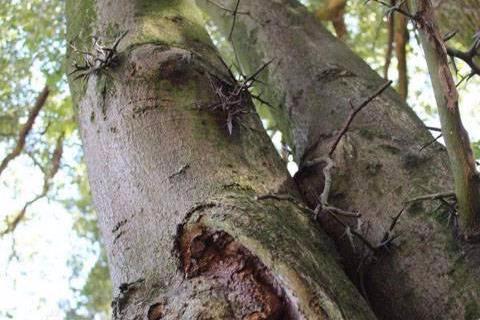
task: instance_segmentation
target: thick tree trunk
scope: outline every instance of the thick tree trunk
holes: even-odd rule
[[[321,231],[317,229],[297,202],[280,196],[261,196],[267,194],[289,194],[292,198],[299,195],[264,131],[247,94],[239,89],[221,62],[203,27],[191,1],[69,0],[67,4],[68,39],[77,49],[91,52],[94,58],[107,53],[98,42],[93,52],[91,38],[94,34],[111,43],[119,34],[129,31],[118,47],[118,57],[104,62],[86,57],[94,65],[86,71],[85,79],[75,79],[76,74],[70,75],[69,80],[78,114],[93,197],[99,216],[99,225],[106,248],[114,290],[114,319],[374,319],[371,311],[335,260],[334,249]],[[84,58],[79,52],[70,50],[68,61],[81,65]]]
[[[268,85],[257,83],[258,89],[269,103],[279,107],[272,112],[291,144],[300,167],[296,179],[311,206],[315,206],[324,186],[323,169],[324,163],[308,167],[304,166],[310,161],[326,156],[332,143],[351,111],[350,101],[355,106],[384,82],[372,69],[341,42],[333,37],[299,4],[290,0],[241,0],[239,11],[248,13],[237,16],[233,38],[238,57],[245,73],[250,73],[263,63],[275,59],[260,79]],[[373,243],[380,243],[391,224],[391,220],[404,206],[406,200],[428,193],[451,191],[453,187],[445,148],[436,143],[421,151],[421,146],[431,141],[432,137],[420,120],[393,90],[389,90],[360,113],[334,153],[335,166],[330,202],[344,209],[362,213],[362,233]],[[378,260],[367,268],[364,283],[371,303],[380,318],[387,319],[477,319],[480,315],[479,247],[457,242],[447,221],[447,214],[435,212],[436,202],[417,202],[404,213],[394,231],[400,235],[397,248],[388,254],[377,255]],[[327,216],[321,216],[324,226],[336,240],[352,277],[356,277],[361,257],[353,252],[344,228]],[[230,29],[232,21],[231,14],[205,0],[196,0],[224,32]],[[225,8],[233,8],[234,0],[215,1]]]

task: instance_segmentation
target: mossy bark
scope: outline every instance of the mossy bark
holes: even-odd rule
[[[239,10],[247,14],[238,14],[232,40],[244,74],[248,74],[267,61],[273,60],[261,77],[256,89],[264,93],[263,98],[275,107],[271,113],[289,140],[300,168],[295,178],[311,207],[316,205],[324,184],[322,161],[314,167],[306,167],[304,163],[326,156],[332,143],[351,111],[351,104],[356,105],[385,82],[371,68],[340,41],[336,39],[297,2],[290,0],[241,0]],[[371,243],[380,243],[393,218],[409,199],[424,194],[453,190],[448,156],[444,147],[436,143],[421,151],[422,146],[434,139],[417,116],[394,91],[389,89],[361,112],[355,120],[334,154],[335,166],[330,200],[332,205],[362,213],[362,232]],[[320,216],[324,227],[335,240],[351,277],[363,283],[371,304],[379,317],[385,319],[466,319],[472,317],[472,310],[479,310],[468,304],[480,302],[479,265],[480,261],[479,245],[461,243],[454,239],[447,213],[434,211],[438,203],[424,202],[411,207],[401,218],[395,229],[400,236],[393,251],[382,256],[365,270],[364,277],[357,273],[361,256],[358,251],[354,252],[344,229],[327,216]],[[196,0],[224,34],[231,29],[232,14],[205,0]],[[236,0],[218,0],[217,3],[226,8],[232,8]],[[357,221],[350,221],[353,226],[357,226]]]
[[[100,0],[68,0],[67,5],[68,40],[81,50],[91,51],[91,38],[95,35],[109,44],[122,32],[129,31],[118,47],[118,60],[83,79],[70,75],[69,80],[78,115],[90,183],[108,258],[115,298],[113,302],[114,319],[371,319],[373,315],[365,302],[336,261],[335,249],[302,209],[294,202],[274,198],[257,201],[258,196],[270,193],[299,197],[298,192],[266,134],[247,94],[243,94],[234,106],[240,111],[233,121],[233,133],[227,133],[228,113],[211,107],[219,102],[218,90],[231,95],[236,84],[221,62],[203,26],[192,1]],[[82,55],[70,50],[67,57],[70,63],[82,64]]]

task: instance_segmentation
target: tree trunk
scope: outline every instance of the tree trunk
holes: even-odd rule
[[[191,1],[69,0],[67,4],[68,40],[76,48],[69,51],[68,60],[74,64],[69,80],[78,115],[91,187],[99,218],[99,225],[107,253],[114,290],[114,319],[374,319],[371,311],[335,260],[333,247],[293,197],[298,197],[298,192],[262,127],[247,93],[240,89],[219,58]],[[116,48],[112,44],[119,34],[129,31]],[[98,36],[104,41],[94,43],[96,50],[92,49],[92,35]],[[291,198],[275,196],[288,193]],[[104,49],[107,42],[112,50]]]
[[[272,113],[291,145],[300,168],[296,178],[304,195],[312,207],[316,206],[324,185],[323,161],[314,166],[305,166],[308,162],[325,156],[351,111],[350,103],[355,106],[384,82],[371,68],[340,41],[336,39],[294,0],[241,0],[239,11],[248,13],[238,15],[232,38],[244,73],[250,73],[263,63],[274,59],[257,84],[258,91],[264,93],[263,98],[278,108],[272,109]],[[436,212],[437,202],[415,202],[401,217],[394,231],[399,237],[395,250],[377,256],[377,261],[367,267],[364,282],[357,272],[363,256],[353,250],[344,228],[328,216],[320,216],[326,230],[335,238],[351,277],[364,285],[370,301],[378,316],[384,319],[477,319],[480,315],[479,246],[461,243],[455,240],[446,212]],[[335,167],[330,202],[338,207],[362,213],[362,233],[371,243],[380,243],[389,229],[393,217],[403,208],[406,200],[428,193],[451,191],[453,187],[445,148],[436,142],[422,151],[421,146],[431,141],[432,137],[420,120],[393,90],[389,89],[361,112],[355,120],[334,154]],[[224,32],[233,24],[231,14],[205,0],[196,0]],[[235,0],[215,1],[225,8],[232,8]],[[351,221],[354,226],[359,221]]]
[[[459,96],[450,69],[447,51],[442,38],[438,31],[432,5],[430,0],[414,1],[415,7],[418,13],[416,17],[422,46],[427,60],[427,64],[437,104],[437,108],[442,128],[443,135],[448,152],[455,184],[455,188],[461,231],[466,239],[475,239],[480,240],[480,176],[476,169],[476,164],[468,134],[462,123],[459,108]]]

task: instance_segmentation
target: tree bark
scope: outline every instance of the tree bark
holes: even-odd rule
[[[457,200],[462,232],[465,238],[480,240],[480,176],[476,169],[476,164],[468,134],[463,125],[460,117],[458,92],[450,70],[446,47],[437,27],[431,0],[423,0],[419,2],[414,0],[415,7],[418,13],[416,17],[421,41],[426,58],[441,124],[443,135],[449,156],[451,168],[455,183],[455,191]]]
[[[401,14],[397,13],[395,19],[395,49],[397,61],[398,81],[398,92],[401,97],[406,100],[408,96],[408,85],[409,81],[408,77],[407,56],[408,32],[407,26],[408,24],[408,18]]]
[[[374,319],[370,309],[336,262],[333,246],[294,199],[298,192],[262,127],[247,93],[241,91],[222,63],[204,28],[192,1],[98,0],[68,0],[67,5],[67,40],[79,50],[69,50],[68,60],[82,70],[69,75],[70,88],[76,105],[92,192],[99,219],[99,225],[107,253],[114,291],[114,319]],[[124,32],[128,32],[113,52],[103,48]],[[93,34],[103,40],[94,44],[96,51],[91,48]],[[288,194],[290,198],[270,196],[264,194]],[[83,80],[75,75],[84,72]]]
[[[314,166],[305,165],[325,156],[351,110],[350,102],[354,106],[385,82],[372,69],[341,42],[336,39],[295,1],[287,0],[268,1],[242,0],[238,11],[249,13],[238,15],[232,39],[244,73],[250,73],[263,63],[274,59],[257,84],[257,90],[264,93],[263,98],[276,107],[272,113],[291,145],[300,168],[295,177],[304,195],[312,207],[316,206],[324,185],[324,161]],[[391,220],[404,206],[407,200],[423,194],[451,191],[453,187],[446,148],[436,143],[421,151],[421,146],[434,139],[417,116],[394,91],[389,89],[360,113],[334,154],[336,166],[332,178],[331,204],[350,211],[359,211],[362,215],[362,233],[372,243],[380,243],[391,224]],[[400,219],[394,231],[401,236],[397,247],[390,253],[377,256],[377,261],[366,268],[364,282],[357,273],[361,255],[353,250],[344,228],[328,216],[321,216],[324,228],[335,238],[351,277],[359,280],[359,286],[363,283],[372,306],[381,319],[474,319],[480,317],[479,246],[456,242],[446,214],[436,212],[437,202],[415,202]],[[204,0],[196,0],[223,31],[229,29],[232,21],[231,14]],[[224,8],[231,8],[235,0],[216,1]]]

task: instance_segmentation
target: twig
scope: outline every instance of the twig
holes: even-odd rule
[[[118,55],[117,48],[122,39],[123,39],[129,31],[125,31],[116,38],[111,47],[104,45],[98,37],[93,37],[93,47],[92,52],[83,51],[78,49],[71,43],[70,46],[74,52],[82,55],[84,64],[73,63],[73,71],[68,74],[68,76],[78,74],[74,77],[74,81],[80,78],[88,79],[89,76],[93,74],[98,74],[102,71],[114,66],[118,60]]]
[[[46,85],[40,94],[39,94],[32,110],[31,110],[25,123],[21,128],[19,133],[16,145],[12,151],[3,159],[0,165],[0,176],[6,168],[10,162],[21,154],[25,145],[26,138],[30,132],[39,113],[43,106],[44,106],[49,93],[49,89]]]
[[[336,207],[330,206],[325,206],[321,208],[321,209],[325,211],[334,213],[338,215],[350,218],[361,218],[361,214],[357,212],[352,212],[341,209]]]
[[[233,122],[238,115],[248,113],[248,105],[247,100],[249,96],[249,90],[256,81],[259,81],[255,78],[274,60],[271,60],[259,67],[254,73],[249,76],[241,76],[245,78],[241,81],[237,81],[228,66],[221,60],[224,65],[227,69],[231,78],[229,81],[219,77],[213,73],[209,73],[210,77],[209,78],[210,84],[219,101],[208,106],[209,109],[214,110],[219,108],[227,114],[227,119],[226,123],[229,134],[231,135],[233,131]],[[256,96],[255,98],[263,102],[260,97]]]
[[[425,126],[426,129],[433,131],[441,132],[442,131],[441,128],[433,127],[429,126]]]
[[[385,233],[380,244],[376,247],[379,248],[386,248],[399,236],[393,235],[393,231],[401,216],[405,210],[408,205],[405,204],[395,217],[392,220],[392,222],[389,228]]]
[[[306,206],[299,200],[290,195],[286,194],[265,194],[263,195],[257,196],[253,199],[258,200],[264,200],[271,199],[283,201],[288,201],[294,204],[301,209],[313,215],[315,215],[315,211],[311,209]]]
[[[455,198],[456,196],[454,192],[441,192],[443,193],[438,193],[425,195],[419,196],[406,201],[406,203],[412,203],[422,201],[431,200],[435,200],[447,198]]]
[[[393,12],[397,12],[413,20],[414,22],[417,18],[409,12],[401,8],[402,6],[405,2],[405,0],[401,1],[395,5],[391,5],[383,1],[379,0],[371,0],[372,1],[380,4],[386,7],[387,9],[387,13],[386,11],[387,16],[391,16]],[[370,0],[367,0],[366,2],[367,4]]]
[[[345,228],[349,232],[354,235],[364,243],[372,252],[376,252],[377,248],[377,247],[369,242],[364,236],[354,229],[353,229],[339,218],[335,213],[331,211],[327,211],[334,220]]]
[[[331,146],[328,156],[331,158],[338,144],[343,136],[348,130],[356,115],[366,106],[373,100],[387,89],[392,83],[392,81],[388,81],[378,89],[370,96],[364,100],[361,104],[352,111],[349,116],[342,129],[337,136],[334,142]]]
[[[234,10],[227,8],[216,2],[211,0],[208,0],[206,1],[216,6],[221,9],[230,13],[233,13],[234,11]],[[237,14],[249,14],[249,12],[245,11],[238,11],[237,9]]]
[[[477,33],[474,37],[474,41],[470,47],[467,51],[463,51],[450,47],[446,47],[447,53],[452,60],[456,73],[457,73],[455,62],[455,58],[459,59],[465,62],[469,66],[471,70],[470,74],[463,78],[457,85],[458,86],[464,79],[468,79],[475,75],[480,75],[480,65],[476,63],[475,58],[479,56],[479,52],[478,51],[480,47],[480,33]],[[447,37],[443,37],[445,42],[452,38],[456,33],[453,33]]]
[[[310,213],[316,219],[318,215],[318,210],[317,212],[318,207],[314,210],[313,210],[306,206],[299,200],[287,194],[263,194],[265,195],[256,196],[254,200],[260,200],[273,199],[283,201],[287,201],[291,202],[304,211]],[[360,218],[361,214],[353,212],[346,211],[342,209],[336,207],[330,206],[326,206],[321,209],[342,216],[352,218]]]
[[[443,135],[441,132],[439,135],[432,140],[422,146],[419,150],[419,151],[423,151],[423,150],[431,145],[440,139]]]
[[[231,28],[229,33],[228,40],[231,42],[234,29],[236,22],[238,10],[240,2],[240,0],[237,0],[235,7],[232,14],[233,16]]]

